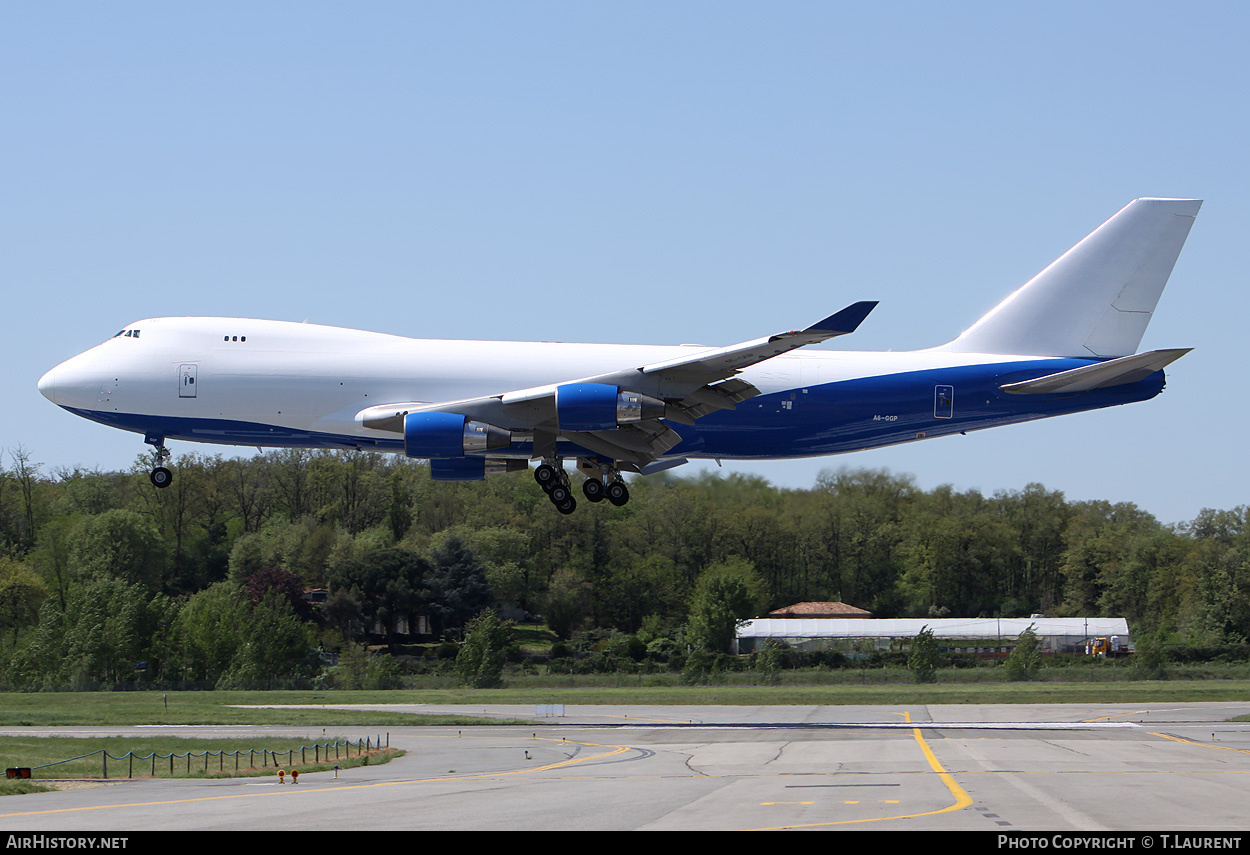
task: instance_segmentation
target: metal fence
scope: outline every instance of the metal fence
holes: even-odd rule
[[[213,751],[138,755],[131,751],[116,757],[103,749],[41,766],[29,767],[33,770],[53,770],[71,763],[80,763],[98,757],[102,778],[110,778],[109,762],[125,764],[125,778],[134,778],[137,761],[141,766],[138,774],[156,777],[159,772],[174,776],[178,774],[174,765],[185,759],[184,775],[227,771],[227,757],[233,760],[232,770],[278,768],[296,766],[298,753],[298,765],[318,764],[364,756],[368,752],[383,749],[382,736],[351,741],[340,740],[314,743],[282,750],[255,748],[232,751]],[[113,778],[121,777],[115,764]],[[218,762],[214,770],[211,763],[214,759]],[[248,762],[241,766],[244,757]],[[389,747],[389,733],[386,747]]]

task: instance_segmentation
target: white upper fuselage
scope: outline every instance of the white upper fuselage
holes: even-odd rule
[[[50,370],[40,381],[39,389],[55,403],[73,410],[195,419],[217,419],[272,425],[287,429],[372,438],[393,438],[393,434],[360,426],[355,415],[365,408],[396,402],[439,402],[491,395],[589,376],[627,366],[658,362],[705,348],[689,345],[667,346],[417,339],[342,328],[271,320],[190,317],[146,319],[132,324],[122,333]],[[803,350],[748,367],[741,375],[766,395],[794,388],[931,368],[1004,362],[1004,356],[926,351],[877,353]]]

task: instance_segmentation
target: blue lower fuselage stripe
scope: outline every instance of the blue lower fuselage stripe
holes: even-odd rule
[[[738,404],[737,408],[709,414],[692,426],[668,423],[683,439],[666,456],[736,459],[774,459],[835,454],[967,431],[1146,400],[1158,394],[1165,384],[1162,370],[1136,382],[1083,392],[1049,395],[1015,395],[1002,392],[998,387],[1091,364],[1094,360],[1056,359],[933,369],[834,382],[758,396]],[[65,408],[78,415],[114,427],[168,439],[241,446],[346,449],[404,452],[403,435],[381,438],[309,430],[238,420],[145,415]],[[530,443],[520,443],[487,456],[528,456]],[[562,455],[593,454],[561,442]]]

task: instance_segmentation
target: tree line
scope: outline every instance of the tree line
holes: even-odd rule
[[[921,491],[909,476],[862,468],[825,471],[811,489],[781,489],[756,476],[664,473],[634,481],[626,507],[586,503],[576,516],[557,515],[525,472],[474,483],[434,482],[425,464],[388,454],[283,450],[241,459],[194,453],[180,456],[170,488],[152,489],[144,457],[126,472],[44,468],[19,447],[0,459],[0,683],[11,687],[82,686],[145,679],[231,687],[313,680],[332,654],[358,655],[362,645],[397,645],[413,638],[460,641],[466,623],[484,611],[541,620],[562,640],[592,629],[697,649],[724,650],[735,620],[799,601],[845,601],[878,616],[1124,616],[1137,636],[1196,645],[1244,644],[1250,632],[1250,509],[1204,510],[1191,522],[1168,526],[1129,502],[1071,501],[1037,483],[988,496],[945,486]]]

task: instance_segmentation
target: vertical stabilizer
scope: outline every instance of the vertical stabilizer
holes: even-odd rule
[[[1118,357],[1135,353],[1201,204],[1201,200],[1144,198],[1134,200],[951,342],[936,349],[959,352],[1074,357]]]

